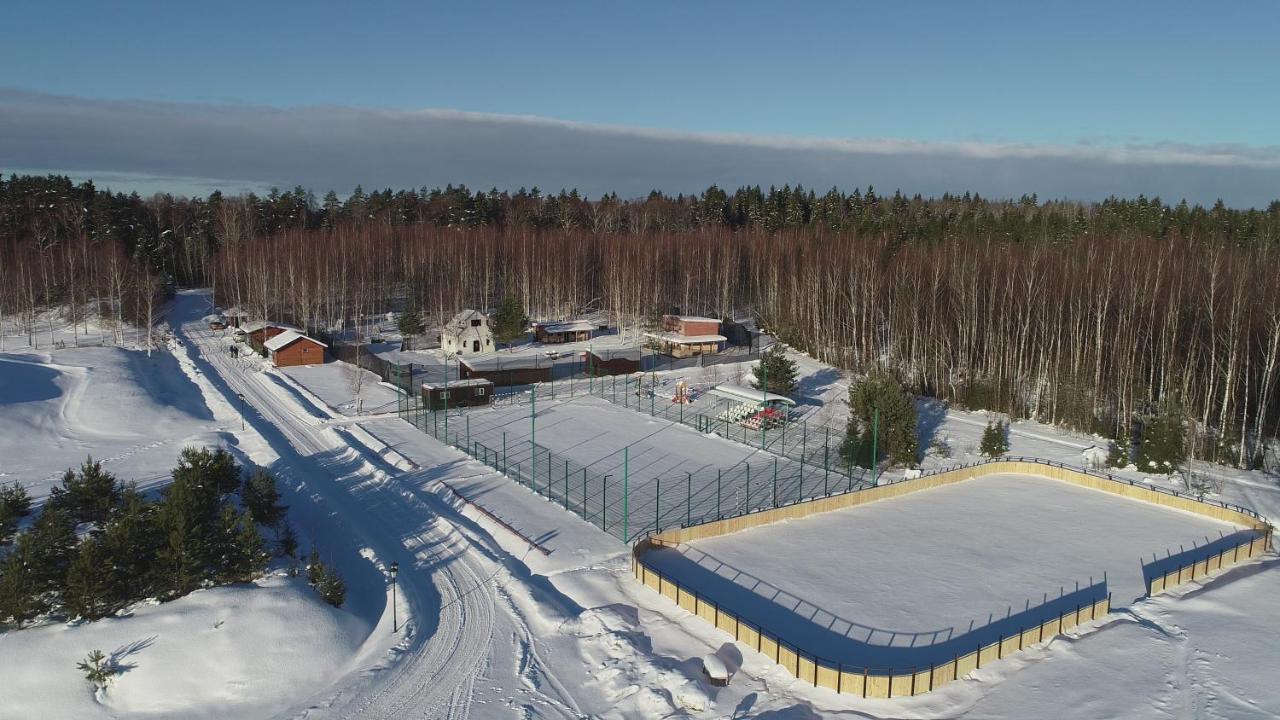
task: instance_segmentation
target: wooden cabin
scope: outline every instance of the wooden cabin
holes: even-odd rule
[[[265,342],[263,346],[268,352],[271,360],[275,367],[283,367],[304,365],[321,364],[325,362],[325,352],[327,345],[309,337],[292,330],[288,330],[276,335]]]
[[[642,352],[638,347],[618,350],[595,350],[584,352],[585,373],[598,376],[631,374],[642,370]]]
[[[421,387],[421,393],[424,406],[429,410],[442,410],[453,407],[480,406],[490,404],[494,390],[494,384],[485,378],[470,378],[439,384],[430,384],[424,383]]]
[[[584,320],[574,320],[558,322],[534,323],[533,328],[537,341],[546,344],[560,344],[570,342],[582,342],[590,340],[598,325]]]

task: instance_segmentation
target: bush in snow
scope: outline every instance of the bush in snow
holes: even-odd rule
[[[1009,449],[1008,436],[1008,423],[997,420],[988,423],[983,433],[980,445],[980,451],[982,455],[991,458],[999,457],[1007,453]]]
[[[279,503],[280,497],[275,478],[265,470],[257,469],[245,479],[241,494],[245,508],[256,523],[272,528],[277,528],[285,516],[287,507]]]
[[[1107,467],[1119,469],[1127,467],[1130,463],[1128,441],[1123,441],[1114,440],[1110,442],[1106,463]]]

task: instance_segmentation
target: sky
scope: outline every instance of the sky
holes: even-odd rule
[[[713,182],[733,187],[745,184],[896,188],[928,195],[951,191],[1091,199],[1122,193],[1258,206],[1280,196],[1280,4],[1272,0],[1213,4],[1181,2],[973,3],[756,2],[368,3],[39,3],[17,0],[0,9],[0,169],[59,169],[148,189],[170,186],[195,191],[302,185],[316,190],[434,185],[577,187],[587,193],[697,192]]]

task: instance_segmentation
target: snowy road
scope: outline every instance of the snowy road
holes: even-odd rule
[[[329,514],[338,527],[333,542],[347,542],[366,565],[364,580],[381,572],[392,561],[399,562],[400,643],[391,648],[389,593],[363,655],[364,667],[353,667],[348,679],[286,715],[307,717],[430,718],[467,718],[471,715],[474,683],[479,675],[506,672],[493,655],[495,637],[512,638],[528,647],[533,635],[510,596],[495,589],[509,575],[502,550],[432,493],[413,490],[416,484],[399,482],[403,476],[424,473],[357,427],[348,429],[328,425],[322,408],[301,406],[306,400],[283,393],[270,377],[230,358],[218,334],[210,332],[199,318],[208,312],[208,294],[183,292],[175,301],[171,316],[176,339],[186,347],[194,366],[234,409],[242,402],[252,432],[258,433],[278,457],[271,466],[281,479],[313,502],[312,513]],[[571,701],[556,695],[552,681],[532,697],[541,716],[576,716]]]

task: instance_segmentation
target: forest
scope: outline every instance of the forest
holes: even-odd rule
[[[325,333],[353,326],[361,317],[417,307],[431,326],[464,307],[493,308],[504,295],[518,296],[532,317],[551,319],[597,310],[610,312],[625,331],[650,326],[661,313],[753,314],[763,326],[797,349],[852,372],[890,371],[913,393],[1125,439],[1144,418],[1176,411],[1194,428],[1193,455],[1246,467],[1261,463],[1264,439],[1280,431],[1280,200],[1261,210],[1177,204],[1142,197],[1089,203],[1037,199],[993,200],[969,194],[926,198],[864,190],[818,194],[800,187],[709,189],[699,195],[585,199],[575,191],[476,192],[463,187],[314,196],[302,189],[258,195],[193,197],[117,195],[60,176],[0,179],[0,313],[29,328],[42,308],[56,307],[73,317],[89,308],[123,319],[145,318],[166,286],[211,285],[221,302]]]

